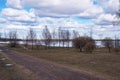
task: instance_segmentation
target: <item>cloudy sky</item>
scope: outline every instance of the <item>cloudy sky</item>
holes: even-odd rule
[[[7,33],[12,30],[17,30],[20,37],[24,37],[26,33],[26,31],[30,28],[34,28],[37,33],[41,33],[41,32],[45,25],[47,25],[50,30],[50,31],[55,30],[57,31],[58,28],[61,27],[64,29],[69,29],[70,31],[75,30],[79,32],[81,36],[84,35],[90,35],[91,30],[93,33],[93,37],[96,38],[100,38],[109,37],[114,38],[116,34],[119,38],[120,31],[120,27],[119,23],[117,26],[117,24],[113,26],[113,23],[117,23],[120,21],[116,16],[115,14],[118,13],[120,2],[119,4],[119,0],[0,0],[0,33]]]

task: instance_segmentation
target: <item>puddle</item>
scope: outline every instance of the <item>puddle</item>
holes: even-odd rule
[[[6,60],[6,58],[0,58],[0,61],[2,61]]]
[[[0,49],[0,52],[4,51]]]
[[[12,67],[14,65],[12,64],[5,64],[5,67]]]

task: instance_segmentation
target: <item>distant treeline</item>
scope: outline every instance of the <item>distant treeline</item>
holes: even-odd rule
[[[23,36],[27,36],[22,39],[19,39],[19,34],[18,36],[17,31],[11,31],[6,35],[7,37],[2,38],[0,34],[0,41],[7,41],[9,42],[9,46],[11,47],[15,47],[20,44],[19,43],[21,40],[26,48],[30,45],[32,50],[33,48],[34,50],[35,45],[39,50],[39,46],[43,45],[44,43],[45,49],[49,49],[47,48],[51,47],[51,44],[53,45],[52,47],[57,47],[55,46],[56,42],[58,43],[58,47],[60,47],[61,43],[63,46],[61,47],[67,47],[65,46],[66,44],[69,49],[70,43],[71,41],[72,43],[72,47],[74,47],[80,49],[80,51],[86,51],[91,52],[97,47],[96,42],[96,41],[100,41],[102,43],[103,47],[109,48],[108,49],[110,53],[111,49],[112,48],[116,48],[120,47],[120,39],[112,39],[108,37],[107,37],[103,39],[93,39],[92,36],[80,36],[78,32],[74,30],[72,33],[68,30],[62,30],[60,27],[59,29],[56,33],[56,31],[50,32],[48,28],[46,27],[48,26],[45,26],[42,32],[38,34],[37,35],[36,31],[32,28],[31,27],[27,33],[28,34]],[[42,37],[42,39],[39,38]],[[30,43],[32,44],[29,44]]]

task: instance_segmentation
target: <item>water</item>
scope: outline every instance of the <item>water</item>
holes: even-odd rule
[[[58,42],[51,42],[49,46],[62,47],[72,47],[73,45],[72,46],[72,41],[69,41],[69,44],[68,42],[64,42],[64,46],[62,41],[61,43],[60,41],[60,43]],[[96,46],[101,47],[103,47],[102,43],[100,41],[96,41]],[[33,45],[37,45],[35,44],[40,45],[45,45],[45,44],[42,40],[41,42],[37,42],[33,44]],[[9,41],[5,42],[4,41],[0,42],[0,44],[9,44]],[[25,44],[25,42],[21,41],[17,42],[20,44]],[[32,44],[32,42],[28,42],[29,45],[32,45]]]

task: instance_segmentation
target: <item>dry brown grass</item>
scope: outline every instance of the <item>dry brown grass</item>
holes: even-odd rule
[[[7,67],[5,67],[6,62],[7,63],[12,63],[8,60],[4,60],[6,61],[0,61],[0,80],[24,80],[21,76],[17,74],[17,72],[15,68],[15,66]],[[2,56],[0,52],[0,58],[1,58],[5,57],[3,55]]]
[[[4,55],[6,54],[0,53],[0,58],[6,58],[6,60],[4,61],[0,61],[0,80],[38,80],[38,78],[30,71],[22,66],[18,65],[13,62],[7,57]],[[13,66],[9,67],[5,67],[6,62],[7,63],[13,64]]]
[[[76,68],[80,68],[78,69],[86,71],[95,75],[99,75],[101,76],[108,77],[112,80],[120,80],[120,55],[116,54],[112,52],[113,53],[108,53],[107,50],[102,49],[102,50],[99,51],[99,49],[92,53],[86,53],[84,52],[80,53],[79,50],[77,50],[73,48],[68,49],[62,48],[46,49],[48,50],[43,49],[37,50],[24,50],[20,48],[16,48],[12,49],[22,53],[34,56],[40,58],[55,62],[61,64],[62,64]]]

